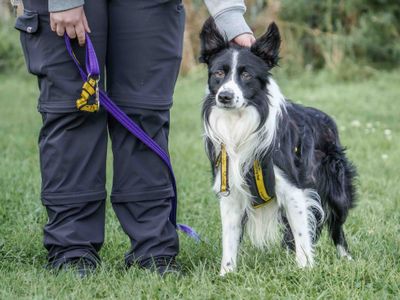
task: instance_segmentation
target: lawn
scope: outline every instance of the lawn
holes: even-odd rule
[[[80,281],[71,273],[53,275],[43,268],[46,262],[46,253],[42,245],[42,228],[46,221],[46,215],[39,198],[40,181],[38,163],[37,138],[41,121],[36,109],[37,85],[34,78],[19,73],[0,75],[0,146],[2,158],[0,162],[0,299],[32,298],[37,299],[58,298],[62,299],[123,298],[159,299],[164,298],[218,299],[227,298],[268,299],[315,299],[391,299],[398,298],[400,293],[400,171],[400,138],[400,72],[379,72],[367,79],[343,82],[335,80],[327,73],[317,75],[309,73],[290,79],[282,75],[276,76],[284,94],[298,102],[320,108],[334,116],[341,131],[342,142],[348,149],[348,154],[358,168],[358,205],[350,214],[345,229],[354,261],[340,260],[325,232],[316,249],[316,266],[310,270],[299,270],[295,265],[293,255],[287,254],[278,246],[262,253],[245,241],[241,252],[238,272],[221,279],[218,275],[221,252],[218,202],[211,191],[209,164],[203,150],[200,111],[205,84],[205,70],[200,70],[187,77],[179,80],[176,90],[172,118],[170,148],[179,190],[179,221],[193,226],[205,239],[205,243],[197,244],[181,234],[181,252],[178,259],[187,274],[181,278],[169,277],[162,279],[155,275],[135,268],[126,271],[123,266],[123,255],[129,246],[128,238],[124,235],[108,202],[105,245],[100,253],[103,261],[101,268],[91,277]],[[111,159],[109,155],[108,182],[112,179]]]

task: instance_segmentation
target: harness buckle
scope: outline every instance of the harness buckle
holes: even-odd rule
[[[230,189],[228,187],[228,189],[224,191],[220,191],[216,194],[220,197],[228,197],[230,194]]]

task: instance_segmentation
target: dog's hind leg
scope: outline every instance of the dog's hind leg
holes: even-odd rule
[[[235,271],[239,246],[243,229],[242,226],[242,222],[245,212],[245,199],[241,199],[239,193],[232,191],[231,192],[230,196],[220,197],[220,207],[222,226],[222,238],[223,254],[221,264],[220,275],[223,276],[227,273]]]
[[[353,207],[355,203],[356,192],[356,188],[354,184],[354,179],[356,176],[356,170],[350,161],[346,158],[344,149],[339,145],[339,141],[336,141],[336,143],[327,145],[325,152],[326,152],[326,156],[321,165],[319,177],[322,184],[322,188],[320,188],[328,205],[326,206],[328,217],[328,224],[330,235],[340,257],[352,259],[349,252],[347,243],[343,229],[343,225],[345,222],[349,212],[349,209]]]
[[[347,243],[343,229],[343,223],[345,222],[340,222],[337,216],[333,215],[332,215],[329,220],[328,224],[331,237],[337,250],[339,256],[343,258],[345,258],[349,260],[353,260],[349,252]]]

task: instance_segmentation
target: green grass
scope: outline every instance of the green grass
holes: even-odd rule
[[[289,79],[282,75],[277,77],[284,94],[302,103],[320,108],[334,116],[341,131],[342,140],[359,171],[359,204],[351,213],[345,228],[354,259],[350,262],[338,259],[329,239],[325,233],[316,249],[316,267],[310,270],[297,270],[292,255],[288,255],[279,247],[263,253],[251,247],[247,240],[242,247],[238,272],[221,279],[218,275],[221,252],[218,202],[211,191],[209,164],[204,153],[201,132],[200,110],[205,81],[204,71],[180,80],[177,86],[173,111],[170,148],[179,188],[179,221],[195,227],[210,244],[197,244],[181,235],[181,252],[178,258],[188,275],[179,279],[172,277],[161,279],[156,275],[133,268],[127,271],[123,267],[123,255],[129,246],[128,238],[124,235],[108,202],[105,244],[100,254],[104,263],[95,276],[79,281],[71,272],[55,276],[44,269],[47,254],[42,246],[42,228],[46,221],[46,215],[39,196],[40,179],[38,165],[37,137],[40,127],[40,116],[36,111],[37,86],[34,78],[18,74],[0,75],[0,147],[2,156],[0,162],[0,299],[31,298],[37,299],[58,298],[90,299],[95,298],[146,298],[150,299],[171,298],[213,299],[230,298],[262,299],[266,298],[305,299],[313,298],[360,299],[393,299],[399,296],[400,274],[400,235],[399,139],[400,135],[399,72],[381,72],[364,81],[336,82],[327,74],[305,74],[298,78]],[[108,182],[112,177],[111,168],[108,168]],[[384,129],[390,129],[391,135],[385,135]]]

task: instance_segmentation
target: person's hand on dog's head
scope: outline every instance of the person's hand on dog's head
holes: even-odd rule
[[[249,33],[244,33],[235,37],[232,41],[233,42],[238,45],[244,47],[250,47],[254,44],[256,40],[253,34]]]

